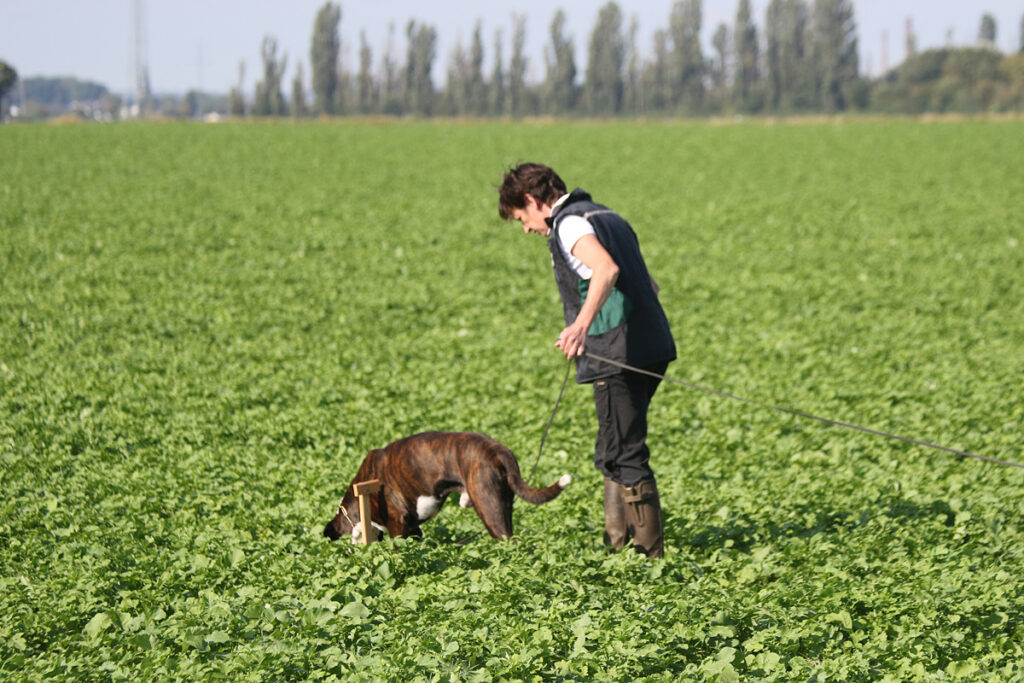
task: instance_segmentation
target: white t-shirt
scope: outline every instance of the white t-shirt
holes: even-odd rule
[[[571,215],[559,221],[558,235],[560,248],[569,266],[584,280],[589,280],[592,275],[592,270],[572,254],[572,250],[578,240],[587,235],[594,235],[595,232],[592,225],[583,216]],[[564,195],[553,205],[553,209],[560,206],[569,195]]]

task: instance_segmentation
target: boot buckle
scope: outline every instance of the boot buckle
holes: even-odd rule
[[[645,511],[642,504],[647,497],[640,490],[640,486],[628,487],[622,486],[623,496],[623,500],[632,510],[637,523],[642,526],[645,524]]]

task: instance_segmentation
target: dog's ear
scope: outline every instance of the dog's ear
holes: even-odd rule
[[[366,461],[370,466],[371,473],[375,476],[379,474],[385,452],[383,449],[374,449],[369,451],[366,457]]]

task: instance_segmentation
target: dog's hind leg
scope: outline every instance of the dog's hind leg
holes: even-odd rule
[[[481,482],[467,482],[466,488],[472,504],[488,531],[494,538],[501,539],[511,538],[513,534],[512,517],[514,494],[505,482],[499,479],[488,478]]]

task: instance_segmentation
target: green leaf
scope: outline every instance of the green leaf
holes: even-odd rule
[[[100,612],[93,616],[84,628],[84,632],[88,635],[90,639],[94,640],[111,625],[112,621],[106,612]]]
[[[966,660],[964,661],[955,661],[950,663],[946,669],[946,673],[954,677],[959,678],[968,677],[979,671],[979,668],[973,660]]]
[[[851,616],[846,610],[836,613],[831,613],[826,616],[826,621],[840,624],[848,632],[853,630],[853,624]]]
[[[352,601],[344,606],[340,611],[340,615],[347,617],[361,620],[364,619],[370,615],[370,610],[358,601]]]
[[[717,677],[717,681],[720,683],[739,683],[740,679],[738,672],[735,669],[730,663],[726,663]]]

